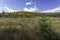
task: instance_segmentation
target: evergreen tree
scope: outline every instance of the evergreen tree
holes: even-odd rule
[[[52,33],[53,35],[52,31],[51,26],[51,22],[50,22],[48,17],[47,19],[47,17],[43,15],[43,17],[42,15],[40,19],[39,20],[39,38],[42,40],[52,40]]]

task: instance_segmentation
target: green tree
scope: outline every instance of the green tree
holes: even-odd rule
[[[39,38],[42,40],[53,40],[52,37],[53,32],[52,34],[51,23],[52,22],[50,22],[48,17],[47,19],[47,17],[43,15],[43,16],[40,17],[39,22]],[[53,36],[53,38],[54,38],[54,37]]]

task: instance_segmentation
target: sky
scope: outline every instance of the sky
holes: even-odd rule
[[[60,0],[0,0],[0,12],[4,11],[7,12],[12,12],[19,11],[23,11],[36,12],[60,12]]]

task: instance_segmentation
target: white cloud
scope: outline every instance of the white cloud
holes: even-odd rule
[[[40,12],[60,12],[60,7],[56,7],[56,8],[50,10],[42,11]]]
[[[32,4],[31,0],[30,2],[26,2],[26,5],[31,5]]]
[[[9,12],[12,12],[15,11],[7,7],[5,7],[3,8]]]
[[[14,10],[10,8],[6,7],[3,8],[7,11],[5,12],[15,12],[19,10]]]
[[[24,10],[25,11],[33,12],[39,9],[35,6],[30,8],[25,7]]]

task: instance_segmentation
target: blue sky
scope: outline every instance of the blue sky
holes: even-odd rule
[[[60,11],[60,0],[0,0],[0,12],[5,11],[9,12],[20,11],[28,11],[31,12],[29,11],[38,12],[53,12]]]

